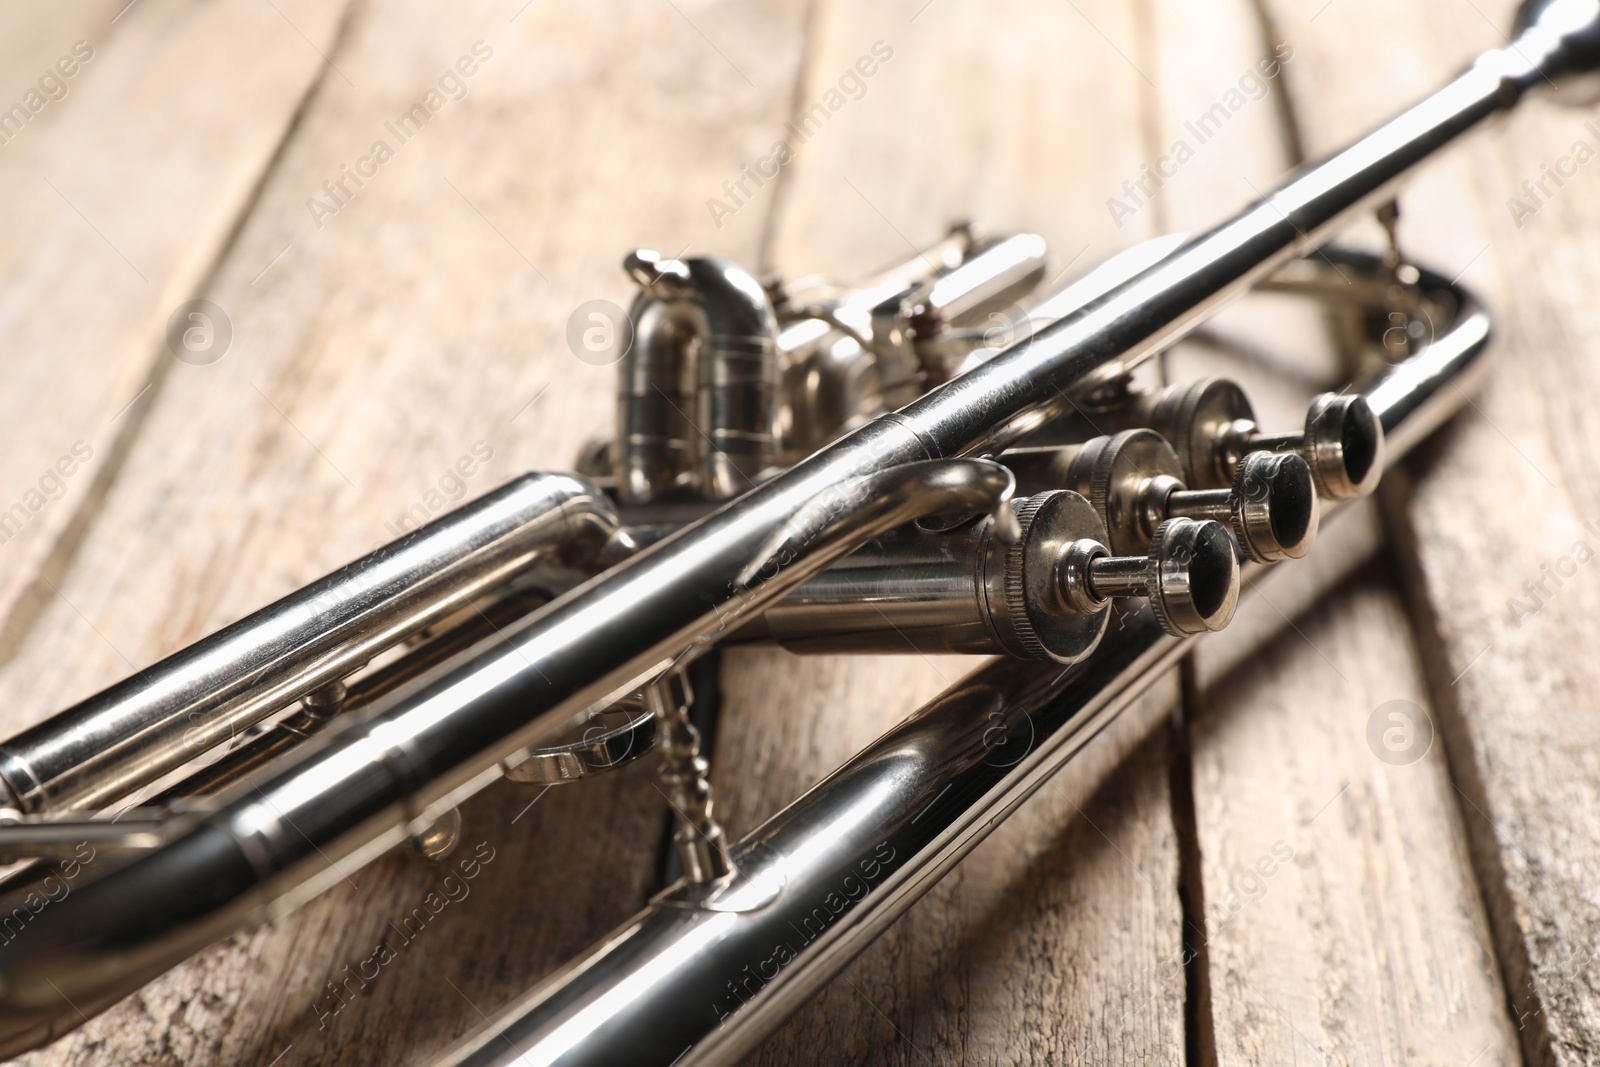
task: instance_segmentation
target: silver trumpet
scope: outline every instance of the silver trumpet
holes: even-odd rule
[[[1454,82],[1205,234],[1138,245],[1055,293],[1037,293],[1048,252],[1037,235],[983,236],[959,226],[935,246],[856,285],[764,281],[726,260],[629,254],[624,267],[639,287],[619,374],[615,436],[584,451],[577,476],[529,473],[0,744],[0,850],[12,899],[40,883],[48,861],[95,851],[89,879],[0,942],[0,1054],[52,1040],[212,942],[296,907],[357,866],[408,840],[430,857],[447,855],[459,834],[458,803],[501,778],[548,785],[590,778],[651,752],[681,821],[674,837],[684,876],[596,946],[508,1007],[445,1059],[451,1064],[730,1064],[756,1047],[1028,796],[1104,734],[1149,727],[1121,714],[1200,635],[1230,622],[1245,574],[1308,553],[1322,517],[1374,488],[1383,472],[1464,404],[1489,338],[1489,317],[1467,290],[1399,255],[1353,253],[1325,243],[1338,224],[1391,200],[1396,182],[1417,163],[1533,92],[1591,100],[1600,62],[1600,0],[1536,0],[1523,6],[1509,46],[1482,55]],[[742,841],[728,842],[717,822],[690,706],[687,665],[722,642],[773,642],[797,653],[941,651],[998,657],[903,722]],[[1141,364],[1252,287],[1324,299],[1365,339],[1370,363],[1353,389],[1316,398],[1299,428],[1271,433],[1231,380],[1151,386]]]

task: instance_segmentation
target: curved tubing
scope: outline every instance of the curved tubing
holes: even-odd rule
[[[612,448],[620,499],[625,505],[644,504],[681,485],[684,475],[692,470],[695,490],[705,499],[726,500],[746,491],[775,459],[780,373],[776,318],[770,300],[757,279],[731,261],[709,257],[661,261],[638,251],[624,264],[643,289],[630,314],[636,335],[620,363],[616,437]]]
[[[1091,304],[897,412],[876,420],[702,520],[565,595],[366,717],[311,741],[251,796],[233,801],[174,843],[48,908],[0,950],[0,1052],[18,1051],[79,1023],[78,1010],[95,1011],[242,922],[271,918],[339,879],[336,863],[363,864],[498,777],[500,761],[560,729],[577,714],[622,695],[774,594],[781,594],[847,548],[823,539],[773,542],[796,517],[888,466],[1001,448],[1053,413],[1066,387],[1169,343],[1287,258],[1308,251],[1338,220],[1382,195],[1407,169],[1549,79],[1585,72],[1600,60],[1600,4],[1593,0],[1548,0],[1549,18],[1523,32],[1510,49],[1486,53],[1466,74],[1379,129]],[[756,586],[739,584],[754,565]]]
[[[463,748],[477,739],[459,737],[448,715],[408,738],[384,715],[357,714],[341,718],[283,758],[283,766],[268,780],[224,794],[224,807],[162,847],[64,898],[29,922],[7,948],[30,942],[5,965],[0,1045],[13,1050],[47,1041],[82,1022],[80,1011],[100,1010],[189,954],[243,924],[287,911],[342,876],[332,862],[313,873],[306,865],[306,853],[326,859],[318,843],[334,843],[359,827],[374,841],[372,856],[429,826],[469,790],[425,806],[415,802],[419,782],[427,781],[440,746]],[[734,597],[724,608],[726,627],[792,588],[859,544],[891,528],[931,514],[990,512],[1016,520],[1008,503],[1016,483],[1008,470],[986,460],[959,459],[906,464],[856,477],[794,510],[757,546],[729,582]],[[434,669],[436,677],[506,641],[497,634]],[[717,639],[719,626],[678,650],[677,659],[689,660]],[[332,772],[321,771],[328,746],[341,754]],[[474,789],[501,774],[497,765],[469,784]]]
[[[461,1067],[583,1067],[627,1063],[645,1067],[718,1067],[738,1063],[813,996],[1050,777],[1064,770],[1090,776],[1099,769],[1071,759],[1107,729],[1140,738],[1155,724],[1118,719],[1190,642],[1163,634],[1148,607],[1125,621],[1088,661],[1068,670],[1011,659],[995,660],[922,708],[732,848],[735,877],[710,903],[681,881],[436,1062]],[[1412,422],[1429,429],[1467,402],[1463,387],[1479,374],[1488,337],[1486,316],[1466,292],[1425,271],[1423,287],[1452,289],[1460,310],[1448,333],[1363,389],[1398,444],[1385,453],[1391,465],[1420,437]],[[1377,260],[1344,254],[1343,262],[1376,270]]]

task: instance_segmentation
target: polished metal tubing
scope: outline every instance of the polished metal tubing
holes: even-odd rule
[[[689,357],[696,330],[696,320],[687,306],[658,299],[644,291],[637,295],[628,314],[634,337],[618,364],[614,434],[610,454],[619,500],[624,506],[649,502],[687,483],[694,468],[694,430],[689,417],[695,409],[696,369]]]
[[[681,885],[656,898],[651,905],[439,1062],[452,1064],[662,1067],[738,1063],[953,867],[1000,821],[1105,727],[1181,653],[1187,641],[1165,636],[1147,609],[1129,618],[1126,636],[1077,668],[1065,669],[997,659],[888,733],[734,848],[735,880],[709,908]]]
[[[619,527],[609,500],[583,480],[563,475],[530,474],[454,511],[230,625],[1,744],[0,777],[20,811],[30,812],[104,806],[161,777],[313,690],[350,674],[376,653],[435,623],[545,557],[596,554]]]
[[[1101,598],[1145,596],[1150,584],[1148,565],[1144,559],[1137,557],[1122,557],[1095,560],[1091,565],[1088,584],[1090,592]]]
[[[1492,116],[1514,105],[1526,92],[1570,74],[1582,73],[1600,61],[1593,44],[1600,17],[1588,0],[1578,0],[1592,20],[1554,32],[1560,21],[1523,33],[1505,49],[1487,52],[1454,81],[1348,148],[1312,166],[1230,220],[1191,241],[1119,287],[889,417],[915,433],[931,456],[992,451],[1006,446],[1067,405],[1061,390],[1092,380],[1115,377],[1122,368],[1166,346],[1291,257],[1312,252],[1340,221],[1389,195],[1394,184],[1411,168]]]
[[[1420,289],[1452,292],[1456,302],[1455,322],[1419,352],[1359,389],[1383,426],[1385,451],[1407,452],[1450,418],[1480,384],[1489,364],[1478,357],[1491,335],[1491,318],[1475,297],[1446,278],[1422,268],[1419,283]],[[1357,253],[1337,253],[1339,261],[1357,265],[1362,259]]]
[[[880,412],[899,386],[911,389],[908,399],[921,391],[924,364],[938,364],[940,380],[951,375],[937,349],[948,344],[963,354],[971,345],[970,330],[951,330],[950,323],[967,321],[1036,284],[1046,265],[1044,240],[1030,233],[976,244],[965,227],[958,227],[941,242],[851,290],[810,302],[804,282],[784,308],[792,320],[779,332],[779,348],[788,356],[784,390],[792,412],[785,447],[799,459]]]
[[[845,296],[840,308],[858,316],[869,316],[872,308],[896,293],[908,291],[934,278],[941,277],[958,268],[974,251],[973,233],[968,225],[961,224],[954,227],[934,245],[921,249],[917,253],[880,270]]]
[[[691,288],[684,294],[699,306],[705,319],[704,347],[698,354],[695,447],[699,495],[725,501],[747,491],[775,460],[781,366],[776,343],[777,325],[772,305],[760,282],[736,264],[715,258],[689,258]]]
[[[10,863],[19,858],[34,858],[49,861],[81,854],[84,847],[96,850],[139,850],[157,847],[183,828],[184,819],[148,810],[124,812],[115,819],[91,817],[76,813],[64,813],[41,817],[29,817],[27,821],[0,820],[0,862]]]
[[[364,710],[519,617],[530,613],[551,597],[545,591],[529,590],[506,595],[471,611],[465,619],[397,659],[365,674],[347,686],[335,683],[333,698],[325,702],[308,700],[305,707],[278,722],[264,732],[229,749],[224,755],[178,780],[140,803],[153,808],[184,798],[213,795],[260,772],[323,729],[337,716],[347,716]]]
[[[617,425],[611,453],[621,499],[628,504],[645,503],[678,485],[686,457],[691,463],[694,489],[700,497],[723,501],[744,492],[774,460],[781,371],[774,309],[760,282],[737,264],[711,256],[668,261],[643,248],[626,257],[624,267],[643,289],[630,314],[636,334],[619,365]],[[694,405],[684,404],[689,389],[693,389]]]
[[[1212,490],[1179,490],[1169,495],[1163,513],[1168,516],[1180,516],[1198,519],[1210,519],[1231,526],[1235,510],[1235,495],[1232,489],[1216,489]]]
[[[644,503],[677,485],[685,441],[691,454],[694,492],[706,499],[725,500],[744,492],[774,460],[781,373],[775,312],[762,283],[737,264],[718,258],[661,259],[657,253],[643,248],[627,256],[623,266],[642,288],[630,315],[636,333],[619,366],[617,425],[611,453],[621,499],[628,504]],[[686,407],[684,392],[693,388],[694,404]]]
[[[567,594],[358,724],[336,724],[247,797],[235,800],[179,840],[48,909],[0,951],[0,1053],[26,1047],[80,1021],[77,1009],[96,1010],[245,920],[270,918],[310,897],[341,877],[335,864],[364,864],[499,776],[499,761],[555,732],[590,707],[610,702],[735,622],[766,594],[780,595],[853,545],[819,537],[829,503],[850,507],[849,490],[885,467],[1003,447],[1054,411],[1064,388],[1170,341],[1286,258],[1309,249],[1335,222],[1381,195],[1406,170],[1544,81],[1591,68],[1600,60],[1600,6],[1582,0],[1592,17],[1581,24],[1540,23],[1520,34],[1512,48],[1484,54],[1469,72],[1395,120],[1081,310],[898,412],[880,418],[704,519]],[[208,885],[208,892],[174,903],[174,886]],[[1549,7],[1570,14],[1573,0]]]
[[[915,355],[910,359],[911,382],[943,381],[955,376],[975,345],[983,343],[997,327],[1008,334],[1015,323],[1014,303],[1032,291],[1045,276],[1047,264],[1046,241],[1038,234],[1020,233],[986,244],[956,268],[909,297],[900,307],[901,314],[909,309],[909,339]],[[886,389],[886,400],[893,397],[893,389]]]
[[[771,640],[796,653],[901,653],[912,652],[993,654],[1004,651],[991,631],[980,585],[980,545],[974,530],[936,537],[894,533],[873,542],[816,576],[732,635],[732,641]]]
[[[936,328],[960,323],[977,312],[1036,285],[1046,271],[1047,253],[1045,239],[1037,234],[1021,233],[993,242],[970,255],[962,264],[931,283],[914,320],[923,328]]]
[[[805,1003],[1053,774],[1082,767],[1072,759],[1123,713],[1186,649],[1190,639],[1167,636],[1147,608],[1128,618],[1088,661],[1068,670],[1004,658],[986,666],[897,726],[733,848],[738,875],[712,899],[680,883],[437,1061],[457,1067],[573,1067],[627,1063],[644,1067],[705,1067],[737,1063]],[[1465,404],[1488,339],[1485,316],[1468,294],[1435,275],[1425,273],[1423,285],[1453,291],[1462,311],[1446,333],[1412,358],[1388,370],[1362,390],[1379,408],[1396,444],[1384,454],[1392,466],[1417,439],[1409,419],[1433,426]],[[1347,254],[1344,261],[1377,270],[1377,260]]]
[[[0,1055],[33,1046],[83,1022],[81,1012],[98,1011],[178,961],[245,922],[262,921],[287,911],[342,877],[342,864],[358,866],[429,826],[457,803],[500,776],[500,760],[514,759],[538,734],[508,729],[507,716],[522,717],[521,701],[540,699],[537,691],[476,706],[482,717],[461,716],[460,667],[519,642],[513,626],[483,642],[404,688],[403,717],[380,713],[337,719],[285,757],[283,768],[225,796],[223,806],[174,841],[45,909],[0,951]],[[680,617],[697,618],[709,600],[721,623],[653,648],[645,665],[657,672],[696,655],[748,612],[758,610],[859,544],[885,531],[927,515],[986,512],[1015,519],[1008,504],[1015,483],[1007,469],[985,460],[960,459],[903,464],[835,483],[783,509],[771,528],[712,555],[728,575],[726,600],[715,600],[716,587],[674,606]],[[573,670],[595,681],[583,706],[610,704],[636,686],[616,688],[589,635],[596,616],[613,618],[627,638],[660,623],[640,609],[607,596],[592,608],[570,595],[554,603],[579,607],[578,621],[549,635],[528,663],[543,664],[551,687],[574,684]],[[691,538],[679,537],[661,544],[686,550],[691,564],[702,559]],[[493,747],[495,763],[475,767],[471,755]],[[573,648],[578,661],[559,668],[561,648]],[[426,788],[441,779],[452,783],[447,793]]]

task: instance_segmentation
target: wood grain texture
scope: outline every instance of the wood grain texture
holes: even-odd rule
[[[1496,314],[1495,368],[1473,406],[1419,456],[1414,485],[1396,485],[1387,496],[1428,664],[1431,687],[1524,1055],[1531,1064],[1595,1063],[1600,1049],[1600,906],[1592,889],[1600,875],[1600,724],[1591,711],[1600,699],[1600,678],[1587,636],[1600,618],[1600,586],[1585,559],[1599,542],[1587,524],[1600,514],[1600,484],[1590,444],[1600,399],[1600,370],[1596,370],[1596,235],[1600,233],[1600,178],[1587,166],[1561,188],[1549,180],[1535,205],[1522,187],[1582,141],[1600,146],[1586,114],[1535,101],[1424,169],[1402,196],[1402,239],[1412,254],[1479,291]],[[1270,3],[1281,32],[1295,40],[1307,62],[1291,73],[1307,146],[1319,153],[1439,83],[1476,51],[1501,45],[1514,3],[1406,7],[1341,0],[1312,24],[1299,4]],[[1512,197],[1538,210],[1519,221]],[[1523,582],[1545,583],[1530,596]],[[1569,572],[1547,579],[1546,566]]]
[[[1146,158],[1141,133],[1148,105],[1140,5],[1122,3],[961,5],[919,2],[869,7],[825,2],[814,16],[809,62],[795,110],[804,111],[876,40],[895,49],[866,89],[800,149],[782,197],[769,264],[789,275],[817,272],[847,278],[938,237],[952,218],[970,217],[982,231],[1039,231],[1051,244],[1057,283],[1157,230],[1153,212],[1117,224],[1104,201]],[[1071,775],[1034,797],[762,1049],[753,1062],[771,1065],[826,1062],[1047,1063],[1167,1062],[1183,1056],[1183,973],[1175,839],[1167,795],[1163,728],[1096,798],[1069,795]],[[920,657],[796,659],[781,653],[748,653],[727,661],[728,697],[717,751],[718,789],[735,831],[748,830],[963,672],[957,661]],[[1164,719],[1177,691],[1169,682],[1146,699],[1145,721]]]
[[[328,69],[318,51],[332,47],[346,4],[290,2],[278,9],[244,0],[211,3],[153,0],[125,12],[125,2],[13,6],[7,10],[0,105],[42,103],[26,122],[0,126],[0,199],[5,205],[7,239],[0,250],[0,420],[8,430],[0,474],[0,662],[14,655],[67,567],[72,552],[147,409],[146,385],[161,379],[174,361],[163,340],[169,315],[203,288],[306,98]]]
[[[408,508],[463,491],[443,476],[480,441],[494,453],[464,488],[473,497],[528,468],[569,469],[581,441],[609,428],[614,369],[579,362],[564,340],[567,317],[586,298],[629,298],[619,258],[638,244],[706,247],[716,232],[704,199],[782,129],[799,63],[803,18],[796,4],[599,4],[574,6],[364,4],[331,60],[348,78],[326,78],[208,292],[234,320],[234,346],[215,364],[173,366],[73,568],[2,676],[9,732],[390,539]],[[26,1062],[33,1064],[351,1064],[420,1062],[636,909],[651,888],[667,807],[641,765],[581,791],[541,794],[502,784],[467,804],[467,848],[486,841],[496,855],[411,943],[401,931],[447,874],[398,852],[367,868],[285,919],[207,950]],[[451,99],[403,144],[388,129],[482,41],[464,99]],[[385,139],[394,154],[333,215],[314,219],[307,203]],[[718,250],[747,262],[758,258],[756,239],[724,236]],[[374,950],[385,939],[395,957],[372,976]]]
[[[1336,546],[1321,544],[1315,569],[1327,572],[1345,554],[1348,577],[1317,595],[1262,587],[1266,599],[1247,607],[1288,633],[1227,665],[1207,663],[1232,650],[1203,650],[1191,729],[1194,804],[1204,886],[1205,944],[1217,1064],[1310,1062],[1463,1064],[1516,1063],[1520,1057],[1482,907],[1468,864],[1463,830],[1441,745],[1425,746],[1423,728],[1405,725],[1428,713],[1425,686],[1391,573],[1380,556],[1339,553]],[[1364,513],[1335,520],[1348,526],[1373,519]],[[1229,638],[1249,638],[1251,620]],[[1376,749],[1368,724],[1379,717]]]
[[[1205,987],[1193,1047],[1217,1063],[1502,1063],[1515,1061],[1515,1041],[1441,750],[1413,766],[1389,767],[1366,744],[1367,718],[1389,699],[1427,704],[1392,576],[1350,544],[1373,538],[1349,527],[1372,523],[1367,510],[1337,519],[1308,560],[1283,565],[1257,586],[1234,626],[1198,646],[1191,697],[1189,750],[1197,871],[1189,902]],[[1275,185],[1295,160],[1280,107],[1292,104],[1284,82],[1300,59],[1294,43],[1264,38],[1255,9],[1244,3],[1208,8],[1162,3],[1156,22],[1173,53],[1195,55],[1188,79],[1166,74],[1170,138],[1197,153],[1155,201],[1180,229],[1203,225]],[[1339,388],[1345,377],[1318,310],[1310,304],[1253,296],[1208,324],[1206,344],[1186,344],[1167,357],[1174,380],[1221,373],[1245,382],[1264,425],[1298,426],[1314,388]],[[1174,54],[1157,67],[1162,72],[1185,70]],[[1341,570],[1358,575],[1335,585]]]
[[[610,429],[612,373],[568,353],[567,317],[585,299],[628,300],[619,256],[639,244],[850,278],[936,237],[953,218],[1047,236],[1063,280],[1141,237],[1212,223],[1268,185],[1288,162],[1279,84],[1247,103],[1148,205],[1121,219],[1109,204],[1258,61],[1264,40],[1248,5],[1149,0],[759,4],[361,4],[340,34],[336,7],[212,5],[141,0],[69,97],[0,153],[0,190],[15,182],[22,222],[0,257],[13,297],[0,329],[30,360],[0,365],[9,425],[69,434],[105,424],[160,364],[158,383],[115,427],[116,469],[70,488],[0,554],[0,612],[45,568],[0,649],[8,734],[387,540],[436,494],[475,496],[526,468],[568,469],[581,441]],[[1516,1062],[1585,1062],[1596,1057],[1596,833],[1594,689],[1577,637],[1600,612],[1587,566],[1518,627],[1504,602],[1600,518],[1582,444],[1599,372],[1586,367],[1597,208],[1588,170],[1519,231],[1500,201],[1584,131],[1575,115],[1545,111],[1430,169],[1407,202],[1407,240],[1509,309],[1501,357],[1531,371],[1504,377],[1392,508],[1416,581],[1431,690],[1425,694],[1386,572],[1359,573],[1325,595],[1308,569],[1198,664],[1191,842],[1169,789],[1170,731],[1110,739],[1083,764],[1092,792],[1065,775],[1039,793],[754,1057],[754,1062],[1067,1063],[1216,1062]],[[466,805],[467,843],[494,851],[419,936],[397,930],[447,873],[395,853],[280,922],[215,945],[26,1064],[370,1064],[420,1061],[634,910],[649,891],[666,812],[642,765],[575,792],[493,788]],[[720,814],[741,835],[971,666],[958,658],[820,658],[745,650],[728,655],[715,769]],[[1282,77],[1313,152],[1340,142],[1496,39],[1480,17],[1441,0],[1399,14],[1373,0],[1337,0],[1323,12],[1270,0],[1271,24],[1297,48]],[[1301,379],[1254,395],[1279,420],[1336,370],[1319,323],[1301,311],[1258,304],[1231,311],[1171,367],[1301,368]],[[202,282],[237,330],[231,351],[210,367],[176,364],[159,347],[167,313]],[[1435,709],[1445,745],[1409,767],[1380,765],[1365,744],[1365,714],[1395,695]],[[1180,854],[1192,847],[1207,932],[1209,1010],[1186,1036]],[[711,201],[833,90],[847,98],[780,176],[722,214]],[[494,52],[415,137],[385,132],[478,40]],[[88,226],[25,184],[39,159],[66,167],[74,200],[150,278],[146,287]],[[0,45],[6,64],[49,53],[52,34],[121,4],[38,15]],[[141,135],[183,173],[73,164],[110,148],[132,161]],[[395,157],[340,198],[323,191],[383,139]],[[26,287],[56,283],[72,343],[44,344],[52,322]],[[1470,844],[1508,980],[1500,985],[1464,856]],[[495,455],[460,492],[442,476],[480,441]],[[1378,540],[1367,526],[1330,566],[1337,575],[1366,567]],[[1516,505],[1463,523],[1462,502],[1491,483]],[[1256,891],[1239,873],[1282,842],[1295,852]],[[879,40],[894,52],[857,91],[841,79]],[[1178,701],[1167,678],[1129,721],[1161,722]],[[0,460],[21,495],[41,461],[25,450]],[[315,96],[274,160],[297,97],[322,71]],[[238,42],[186,64],[162,58],[216,38]],[[91,108],[88,77],[123,69]],[[49,433],[15,431],[54,459]],[[381,940],[396,959],[364,975]],[[93,354],[58,374],[64,349]]]
[[[1201,232],[1226,219],[1274,186],[1294,163],[1285,128],[1289,106],[1284,74],[1297,62],[1290,43],[1265,36],[1253,0],[1237,0],[1201,5],[1175,0],[1150,0],[1151,68],[1157,88],[1150,124],[1151,183],[1158,189],[1147,205],[1161,232]],[[1328,338],[1322,311],[1307,301],[1257,292],[1223,309],[1163,357],[1168,380],[1186,381],[1208,375],[1226,375],[1244,382],[1262,426],[1297,430],[1303,423],[1306,403],[1314,392],[1339,386],[1344,380],[1341,358]],[[1121,189],[1119,202],[1129,204],[1137,198]]]

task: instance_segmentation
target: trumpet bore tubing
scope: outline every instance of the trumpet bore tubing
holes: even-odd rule
[[[932,284],[917,317],[925,327],[935,327],[958,322],[974,312],[1035,285],[1045,274],[1047,262],[1045,241],[1040,235],[1024,233],[1000,240],[974,254],[965,262]]]
[[[0,745],[0,778],[25,813],[108,804],[159,778],[312,690],[357,670],[370,656],[453,612],[551,553],[571,558],[595,554],[618,529],[616,513],[604,495],[583,480],[562,475],[526,475],[172,655]]]
[[[355,724],[335,724],[251,796],[233,799],[188,835],[44,910],[0,951],[0,1053],[29,1047],[81,1022],[80,1010],[98,1010],[244,921],[270,918],[338,880],[335,862],[364,863],[499,776],[500,761],[551,736],[584,710],[626,692],[747,611],[753,589],[770,585],[778,596],[809,575],[804,565],[830,555],[784,532],[848,484],[890,465],[1003,447],[1053,411],[1063,390],[1099,368],[1170,341],[1287,257],[1306,250],[1344,215],[1364,205],[1417,162],[1505,107],[1544,79],[1572,73],[1593,59],[1596,25],[1584,24],[1561,36],[1539,26],[1520,35],[1513,50],[1487,53],[1470,71],[1390,123],[1077,312],[896,413],[879,418],[707,517],[546,606],[469,659]]]
[[[617,428],[611,452],[623,503],[644,503],[668,488],[692,465],[700,496],[723,501],[742,493],[773,460],[780,373],[776,319],[769,298],[756,278],[734,263],[708,256],[666,261],[645,249],[626,258],[625,267],[644,289],[631,310],[637,336],[619,364]]]
[[[771,639],[796,652],[904,653],[909,651],[981,654],[1005,653],[991,632],[977,580],[983,547],[974,530],[940,537],[892,533],[839,562],[769,608],[734,636],[736,640]]]
[[[438,1063],[476,1067],[633,1064],[645,1067],[703,1067],[738,1063],[816,993],[1053,774],[1094,775],[1102,761],[1070,761],[1105,730],[1132,740],[1155,724],[1117,718],[1182,653],[1188,641],[1162,633],[1148,608],[1122,621],[1091,658],[1067,672],[1053,665],[1003,659],[979,671],[895,728],[732,848],[737,874],[718,909],[690,907],[681,883],[497,1016]],[[1395,445],[1384,456],[1391,466],[1420,436],[1413,426],[1431,429],[1464,403],[1488,338],[1488,318],[1465,292],[1456,288],[1461,310],[1454,326],[1427,348],[1363,389]],[[1377,271],[1377,259],[1346,256],[1343,262]],[[1425,286],[1445,289],[1448,281],[1424,271]],[[751,893],[755,907],[735,907],[743,893]],[[1073,780],[1066,789],[1090,788],[1093,780]],[[776,900],[760,889],[782,883]]]
[[[402,689],[410,718],[377,712],[336,719],[249,791],[233,791],[197,828],[63,899],[30,921],[31,949],[11,939],[0,952],[0,1049],[29,1048],[81,1023],[84,1011],[97,1011],[237,925],[278,915],[342,877],[323,843],[359,864],[425,828],[457,802],[500,776],[499,760],[487,767],[472,767],[469,756],[486,744],[482,731],[505,733],[515,706],[490,705],[501,721],[459,720],[460,672],[447,662],[433,677]],[[783,509],[783,521],[743,548],[726,573],[730,602],[721,607],[729,624],[803,581],[853,546],[923,515],[996,511],[1008,498],[1014,483],[1006,469],[983,460],[955,459],[905,464],[874,472]],[[441,798],[417,804],[426,782],[465,764],[472,772]],[[609,596],[589,612],[625,620],[632,614]],[[603,655],[605,650],[583,640],[583,616],[574,630],[553,636],[558,644],[574,640]],[[514,624],[484,645],[515,644]],[[683,615],[703,610],[705,598],[677,605]],[[477,663],[485,651],[481,645],[460,658]],[[604,677],[603,662],[589,663],[591,678]],[[662,648],[662,656],[682,656],[685,647]],[[607,704],[633,687],[628,684],[602,701]]]

